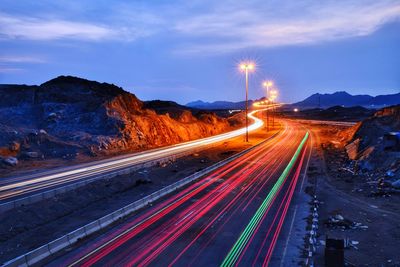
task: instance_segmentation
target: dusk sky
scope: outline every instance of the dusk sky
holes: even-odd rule
[[[135,94],[142,100],[158,99],[175,101],[182,104],[199,99],[206,101],[224,100],[237,101],[244,99],[244,75],[238,71],[238,63],[246,59],[255,59],[256,71],[250,75],[250,98],[258,98],[264,95],[261,83],[264,79],[273,80],[279,91],[280,101],[289,102],[298,101],[316,92],[325,93],[344,91],[354,94],[387,94],[400,92],[400,0],[304,1],[261,0],[235,1],[228,0],[214,1],[102,1],[98,0],[78,1],[33,1],[1,0],[0,8],[0,83],[39,84],[60,75],[72,75],[102,82],[114,83]]]

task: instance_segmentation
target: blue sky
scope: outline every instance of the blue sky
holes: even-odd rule
[[[114,83],[134,93],[143,100],[155,99],[172,100],[183,104],[200,99],[207,101],[222,100],[240,101],[244,98],[244,75],[238,71],[238,62],[248,59],[256,60],[256,71],[250,75],[250,98],[262,97],[265,93],[260,83],[267,78],[273,80],[278,90],[280,101],[289,102],[300,100],[315,92],[326,93],[345,90],[353,94],[369,94],[374,95],[400,92],[400,0],[382,0],[314,1],[256,0],[238,1],[234,0],[154,1],[91,0],[79,1],[65,0],[53,1],[1,0],[0,5],[0,83],[39,84],[59,75],[72,75],[103,82]]]

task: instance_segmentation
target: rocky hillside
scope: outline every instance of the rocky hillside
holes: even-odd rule
[[[400,178],[400,136],[396,136],[400,129],[400,106],[395,106],[378,110],[373,116],[366,119],[342,134],[343,138],[347,144],[346,148],[349,158],[358,162],[358,166],[361,170],[372,171],[379,173],[384,173],[391,176]]]
[[[213,135],[230,130],[237,126],[237,120],[221,118],[212,113],[193,111],[171,102],[160,101],[144,103],[135,96],[112,84],[100,83],[70,76],[61,76],[38,86],[14,85],[0,85],[0,152],[0,156],[4,165],[14,165],[18,160],[36,158],[42,159],[53,158],[73,158],[79,155],[111,155],[123,152],[128,152],[168,145]]]

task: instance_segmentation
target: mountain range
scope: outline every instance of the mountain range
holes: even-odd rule
[[[317,93],[299,102],[287,105],[287,107],[294,108],[310,109],[311,108],[327,108],[335,106],[351,107],[356,106],[360,106],[368,108],[380,108],[393,105],[400,104],[400,93],[394,94],[373,96],[367,95],[352,95],[344,91],[341,91],[330,94],[323,94]],[[245,109],[245,101],[235,102],[224,101],[206,102],[199,100],[187,104],[185,105],[192,108],[213,110],[222,109]],[[249,105],[252,105],[253,100],[249,100]]]
[[[301,108],[328,108],[334,106],[342,106],[347,107],[358,106],[362,106],[368,108],[379,108],[393,105],[400,104],[400,93],[387,95],[379,95],[374,97],[369,95],[352,95],[343,91],[330,94],[322,94],[318,93],[314,94],[307,98],[302,101],[292,104],[290,106]]]
[[[188,107],[199,109],[213,110],[226,109],[244,109],[245,107],[245,101],[236,102],[224,101],[206,102],[199,100],[197,101],[191,102],[186,104],[187,108]],[[249,100],[249,107],[254,102],[253,100]]]

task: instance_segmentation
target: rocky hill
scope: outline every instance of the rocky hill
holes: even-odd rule
[[[346,150],[350,159],[357,161],[357,169],[376,172],[400,179],[400,105],[382,109],[378,111],[372,116],[364,120],[342,134],[344,140],[346,144]]]
[[[102,83],[69,76],[60,76],[39,86],[15,85],[0,85],[0,151],[0,155],[5,165],[14,165],[19,160],[28,159],[73,158],[79,155],[108,155],[141,150],[168,145],[209,136],[230,130],[237,126],[237,119],[221,118],[212,113],[202,112],[194,112],[173,102],[156,101],[143,103],[134,95],[112,84]]]

